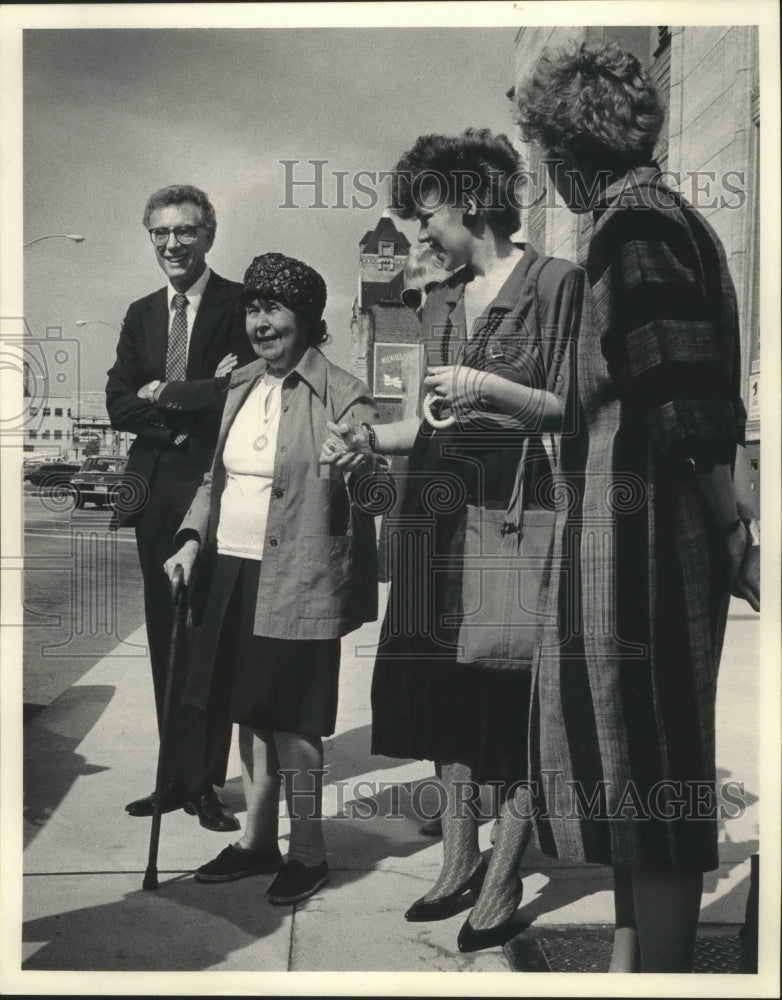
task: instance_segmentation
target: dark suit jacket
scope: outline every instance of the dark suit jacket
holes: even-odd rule
[[[244,311],[240,302],[241,284],[228,281],[212,272],[199,307],[188,348],[187,381],[169,383],[154,403],[138,398],[137,390],[154,379],[165,380],[169,317],[166,287],[131,304],[122,325],[115,363],[108,373],[106,404],[112,427],[137,435],[131,446],[122,494],[118,499],[112,528],[135,523],[141,511],[152,501],[186,509],[205,473],[210,467],[230,376],[214,378],[217,363],[229,352],[237,353],[240,366],[255,358],[245,332]],[[185,444],[174,446],[174,439],[183,432],[189,436]]]

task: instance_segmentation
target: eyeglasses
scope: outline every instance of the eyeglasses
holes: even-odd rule
[[[200,225],[192,226],[186,225],[184,226],[178,226],[171,229],[163,227],[152,228],[148,230],[152,242],[157,246],[163,246],[167,244],[172,233],[179,244],[184,245],[192,244],[196,240],[198,228],[205,228]]]

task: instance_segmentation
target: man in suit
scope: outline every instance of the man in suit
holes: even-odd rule
[[[169,281],[166,287],[131,304],[121,327],[115,363],[108,373],[106,403],[112,427],[136,434],[130,449],[124,487],[112,528],[134,524],[144,589],[146,623],[158,722],[161,726],[172,617],[170,586],[162,565],[173,552],[173,538],[204,475],[210,469],[231,369],[253,357],[245,331],[244,312],[240,302],[241,285],[218,277],[205,263],[217,229],[214,209],[205,193],[187,184],[160,189],[149,198],[143,217],[158,263]],[[222,831],[239,829],[238,821],[216,796],[214,785],[224,785],[231,730],[229,722],[214,712],[203,717],[179,705],[180,683],[173,693],[163,811],[185,808],[206,828]],[[125,808],[133,816],[150,816],[153,809],[152,795],[130,802]]]

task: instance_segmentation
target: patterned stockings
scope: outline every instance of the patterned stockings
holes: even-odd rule
[[[478,790],[471,780],[471,769],[466,765],[455,763],[442,765],[441,781],[446,795],[442,816],[444,860],[442,869],[435,884],[424,897],[427,902],[444,897],[455,891],[468,880],[480,862],[481,856],[478,845],[478,825],[474,807],[470,805]]]
[[[510,918],[518,907],[522,894],[522,885],[519,873],[521,861],[532,832],[531,801],[528,788],[520,787],[504,804],[501,811],[494,847],[481,893],[469,917],[470,924],[474,930],[483,930],[496,927]]]

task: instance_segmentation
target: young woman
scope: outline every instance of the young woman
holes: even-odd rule
[[[470,130],[456,137],[423,135],[400,160],[392,177],[393,207],[402,218],[419,220],[419,243],[429,248],[451,276],[427,295],[421,320],[431,360],[423,384],[435,396],[434,419],[456,418],[451,428],[437,429],[417,419],[356,429],[332,426],[352,453],[409,454],[407,482],[395,536],[389,541],[392,563],[389,603],[373,676],[373,753],[435,761],[445,792],[442,813],[444,860],[437,882],[405,914],[412,921],[444,919],[461,909],[469,889],[480,896],[458,938],[463,951],[499,943],[511,933],[511,920],[521,897],[519,862],[532,827],[501,822],[489,871],[479,852],[477,816],[465,801],[465,788],[492,781],[506,793],[527,774],[527,734],[524,708],[529,702],[529,673],[512,670],[490,670],[457,662],[464,530],[468,504],[505,509],[512,492],[525,438],[531,438],[530,462],[542,477],[550,471],[540,434],[559,431],[568,382],[569,346],[578,334],[583,271],[568,262],[543,257],[511,238],[520,224],[515,187],[522,163],[507,138],[484,130]],[[512,794],[503,809],[514,805]]]

